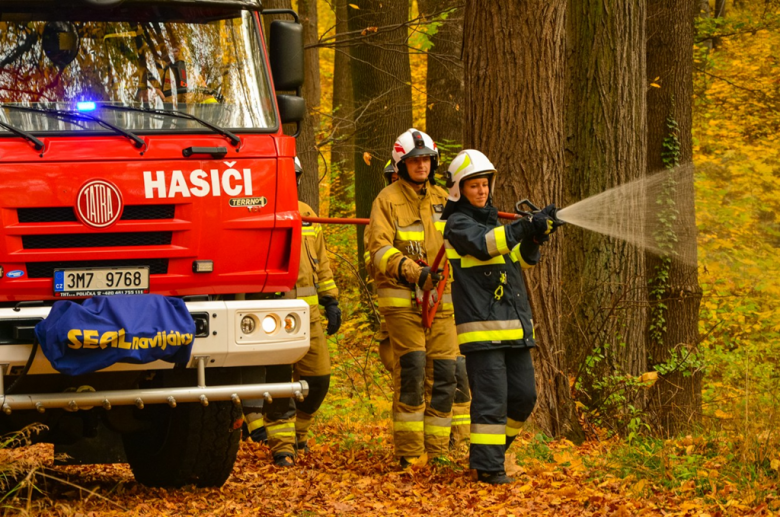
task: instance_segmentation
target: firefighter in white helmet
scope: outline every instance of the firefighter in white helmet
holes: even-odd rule
[[[457,447],[465,442],[469,438],[470,415],[470,394],[465,364],[465,357],[459,355],[456,360],[456,389],[452,411],[452,423],[450,439],[450,447]],[[387,371],[392,374],[394,361],[392,347],[384,318],[380,313],[380,328],[375,338],[379,343],[378,349],[381,362]],[[386,186],[396,182],[399,177],[391,158],[386,164],[383,172]],[[370,254],[367,250],[365,254],[366,270],[370,275],[371,267]],[[448,297],[442,303],[442,308],[446,310],[452,310],[452,305]]]
[[[472,397],[470,447],[470,467],[477,471],[478,480],[493,484],[512,482],[503,469],[505,452],[532,411],[536,401],[533,364],[529,350],[535,346],[533,323],[525,285],[521,271],[536,264],[540,257],[540,246],[555,229],[555,208],[552,204],[531,217],[518,220],[504,226],[498,224],[498,213],[491,200],[497,173],[493,165],[483,153],[475,150],[465,150],[459,153],[448,169],[449,196],[443,217],[446,222],[444,234],[446,250],[454,276],[455,317],[460,350],[465,356]]]
[[[263,419],[256,413],[246,415],[249,429],[253,437],[262,440],[265,433],[276,465],[282,467],[293,466],[298,451],[307,451],[308,434],[315,414],[320,407],[328,391],[331,371],[329,352],[318,305],[323,305],[327,322],[326,330],[328,335],[336,334],[341,324],[341,311],[337,300],[338,292],[330,267],[321,226],[317,223],[303,222],[299,273],[294,291],[285,293],[285,297],[302,299],[310,304],[310,348],[306,355],[294,365],[292,375],[295,380],[305,380],[309,386],[309,393],[303,401],[297,403],[292,399],[274,399],[272,403],[262,405]],[[267,368],[266,382],[290,382],[290,366],[274,366]],[[317,213],[307,204],[299,200],[299,210],[302,216],[317,217]],[[299,159],[295,157],[296,178],[299,184],[303,171]],[[264,432],[259,430],[264,423]]]
[[[393,428],[395,455],[405,467],[424,454],[434,458],[444,456],[448,451],[453,400],[456,388],[455,372],[456,368],[457,344],[451,306],[450,285],[446,286],[444,298],[430,329],[423,328],[421,310],[423,290],[433,290],[441,279],[440,272],[432,269],[431,265],[443,243],[441,215],[446,198],[446,191],[434,183],[434,174],[438,164],[438,151],[432,139],[421,131],[410,129],[398,137],[393,146],[392,157],[400,179],[383,189],[373,203],[370,222],[364,234],[365,248],[369,253],[378,294],[379,308],[386,321],[392,350],[394,392],[393,409]]]

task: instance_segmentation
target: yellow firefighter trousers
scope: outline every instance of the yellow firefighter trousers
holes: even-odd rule
[[[456,364],[456,379],[457,387],[452,408],[452,422],[450,444],[453,448],[457,448],[468,440],[470,433],[470,414],[471,398],[465,366],[465,356],[458,356]],[[384,320],[382,319],[379,336],[380,340],[378,346],[380,359],[386,370],[392,374],[394,362],[393,351],[389,336],[388,336]]]
[[[394,393],[393,408],[393,437],[396,457],[417,458],[425,452],[432,457],[444,455],[448,450],[451,427],[452,406],[456,388],[455,373],[455,362],[458,350],[454,321],[451,313],[437,314],[430,329],[423,329],[421,312],[404,308],[386,308],[382,311],[386,320],[392,349]]]

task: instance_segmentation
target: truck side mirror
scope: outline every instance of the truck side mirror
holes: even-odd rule
[[[283,94],[277,94],[276,97],[279,110],[279,113],[282,123],[287,123],[300,122],[304,119],[306,112],[305,100],[301,97],[293,95]]]
[[[289,21],[275,20],[270,25],[270,38],[269,42],[270,50],[270,63],[275,87],[277,91],[298,91],[304,83],[304,67],[303,30],[301,24]]]

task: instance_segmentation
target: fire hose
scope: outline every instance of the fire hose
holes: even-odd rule
[[[437,295],[432,302],[431,297],[431,290],[426,290],[423,294],[422,313],[423,327],[430,328],[440,303],[449,278],[449,262],[445,262],[443,269],[442,278],[437,283],[435,287]],[[370,219],[364,218],[334,218],[312,217],[302,217],[302,221],[311,223],[330,224],[365,225],[369,225]],[[445,256],[445,248],[442,244],[431,267],[431,271],[438,271],[442,261]],[[515,220],[530,214],[527,212],[518,211],[518,213],[498,212],[498,217],[504,219]],[[527,200],[523,200],[516,205],[518,209],[524,203],[536,208]]]

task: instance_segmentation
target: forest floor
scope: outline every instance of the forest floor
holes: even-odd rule
[[[610,468],[618,442],[591,440],[578,447],[565,440],[547,441],[527,433],[519,437],[507,458],[507,471],[517,479],[512,485],[493,486],[471,481],[466,447],[452,452],[450,464],[414,466],[402,471],[393,457],[387,422],[333,418],[318,425],[320,440],[310,439],[311,452],[299,458],[296,467],[283,469],[273,466],[267,446],[251,442],[242,442],[232,475],[221,489],[203,489],[190,486],[179,489],[148,488],[136,483],[127,464],[91,466],[50,467],[52,448],[44,445],[0,451],[0,463],[23,460],[30,466],[30,483],[0,509],[4,515],[40,515],[85,517],[110,515],[167,516],[221,515],[232,516],[406,515],[448,516],[453,515],[521,516],[526,515],[589,516],[677,515],[682,516],[773,515],[780,507],[776,485],[768,492],[745,491],[732,484],[714,481],[712,469],[697,472],[704,483],[692,479],[671,487],[662,479],[650,479]],[[684,456],[695,457],[697,449],[707,446],[703,441],[689,437],[672,445]],[[29,489],[34,485],[46,495]],[[67,482],[52,481],[51,475]]]

